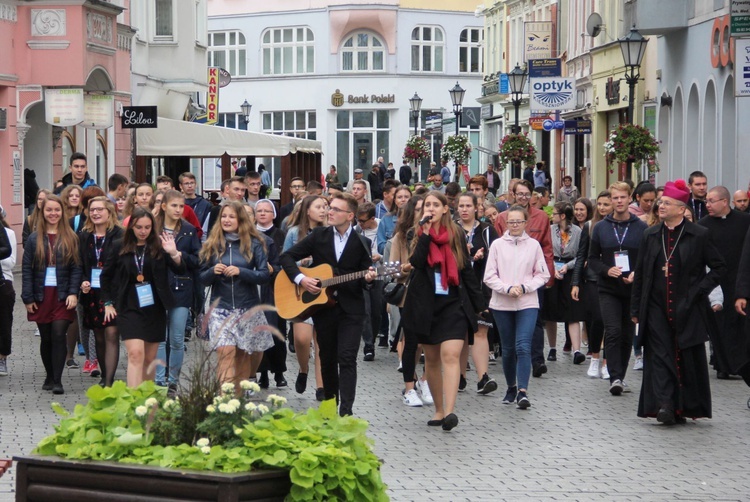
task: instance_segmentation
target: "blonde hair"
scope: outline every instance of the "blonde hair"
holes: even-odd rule
[[[252,240],[254,239],[260,242],[265,253],[266,249],[265,240],[260,234],[256,227],[250,221],[250,219],[242,204],[236,201],[229,201],[220,210],[217,220],[199,254],[201,261],[205,263],[212,259],[218,260],[226,251],[226,240],[224,231],[221,225],[221,217],[226,210],[230,209],[234,211],[238,221],[238,230],[240,246],[240,252],[247,261],[251,263],[253,257],[252,248]]]
[[[632,190],[631,186],[627,183],[623,181],[619,181],[612,183],[609,187],[609,191],[618,190],[616,191],[626,192],[630,197],[632,194]]]
[[[57,250],[61,251],[63,260],[67,263],[79,264],[78,239],[67,221],[62,220],[58,223],[57,230],[57,236],[52,252],[56,254]],[[47,222],[44,218],[44,210],[49,203],[56,203],[63,209],[64,207],[60,198],[54,195],[47,195],[46,199],[43,203],[41,208],[42,216],[37,223],[36,229],[37,239],[34,258],[35,263],[40,266],[46,266],[48,245],[46,241],[48,232]]]
[[[106,231],[108,232],[117,226],[120,226],[115,206],[107,196],[98,196],[89,200],[88,203],[87,208],[89,212],[89,216],[86,220],[82,230],[93,234],[95,226],[90,217],[90,207],[93,202],[102,202],[105,208],[108,212],[107,226]]]

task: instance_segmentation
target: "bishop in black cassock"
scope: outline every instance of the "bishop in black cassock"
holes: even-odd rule
[[[712,323],[708,295],[718,284],[726,269],[724,260],[710,239],[708,230],[685,219],[684,214],[689,193],[683,180],[666,184],[659,209],[661,223],[645,231],[638,256],[632,293],[631,314],[634,322],[640,322],[639,339],[644,348],[644,373],[638,408],[638,417],[656,417],[659,422],[669,425],[691,418],[711,417],[711,397],[705,346]]]

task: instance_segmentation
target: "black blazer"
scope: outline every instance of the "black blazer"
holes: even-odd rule
[[[352,228],[339,262],[336,259],[334,241],[334,227],[330,227],[316,227],[310,233],[281,255],[280,260],[281,265],[287,275],[292,281],[300,272],[296,262],[308,256],[312,257],[312,267],[325,263],[333,267],[335,276],[365,270],[372,265],[372,258],[370,252],[371,242]],[[357,281],[348,282],[337,286],[337,300],[340,307],[344,312],[350,314],[365,315],[365,307],[363,289],[370,287],[363,278]]]
[[[679,274],[676,287],[676,328],[678,345],[682,349],[701,344],[708,340],[709,331],[716,329],[707,296],[719,283],[720,279],[727,269],[725,261],[718,251],[709,235],[708,229],[685,220],[684,232],[679,245]],[[651,307],[649,299],[654,279],[654,269],[657,256],[663,252],[662,243],[662,235],[663,223],[649,228],[644,232],[635,270],[631,302],[631,316],[639,319],[639,342],[648,344],[648,312]],[[664,276],[660,274],[660,280],[664,280]]]
[[[101,290],[100,297],[103,303],[113,302],[116,309],[121,310],[125,307],[128,293],[127,285],[133,280],[129,273],[128,265],[133,262],[133,253],[128,253],[124,255],[119,255],[122,248],[122,239],[114,243],[112,250],[112,258],[106,262],[101,275]],[[177,306],[173,295],[170,289],[167,267],[177,274],[184,274],[188,269],[183,259],[178,266],[167,253],[162,253],[162,259],[153,259],[149,254],[143,265],[150,267],[153,278],[154,294],[158,296],[162,304],[167,310]]]
[[[93,233],[86,231],[82,231],[79,235],[79,249],[81,257],[82,269],[82,281],[91,281],[91,271],[96,265],[92,260],[88,248],[89,240]],[[124,232],[122,227],[116,226],[106,232],[104,243],[100,257],[102,263],[106,263],[112,257],[117,258],[111,254],[116,240],[121,240]]]
[[[413,269],[402,312],[402,323],[405,329],[417,334],[429,334],[434,305],[435,277],[434,269],[428,265],[427,260],[431,238],[430,234],[422,234],[419,238],[410,259]],[[466,256],[464,266],[459,272],[459,291],[462,308],[471,325],[473,332],[478,331],[477,314],[487,309],[487,304],[481,290],[480,284],[473,270],[469,257]],[[458,232],[462,242],[463,249],[467,249],[463,230],[457,227],[453,230]]]

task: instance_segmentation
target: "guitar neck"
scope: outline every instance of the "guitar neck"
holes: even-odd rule
[[[354,272],[338,276],[328,279],[320,281],[323,288],[340,284],[348,282],[362,278],[367,274],[368,270],[362,270],[364,271]]]

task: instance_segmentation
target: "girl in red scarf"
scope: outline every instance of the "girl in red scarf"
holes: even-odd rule
[[[458,424],[458,419],[454,411],[460,376],[460,357],[467,331],[477,332],[477,316],[483,314],[487,308],[478,280],[472,270],[464,232],[452,220],[447,200],[442,193],[432,191],[426,196],[423,207],[423,217],[430,217],[425,223],[417,228],[414,248],[407,264],[403,268],[405,273],[411,273],[411,279],[402,313],[403,329],[412,331],[424,348],[427,379],[434,399],[435,413],[427,425],[440,426],[448,432]]]

